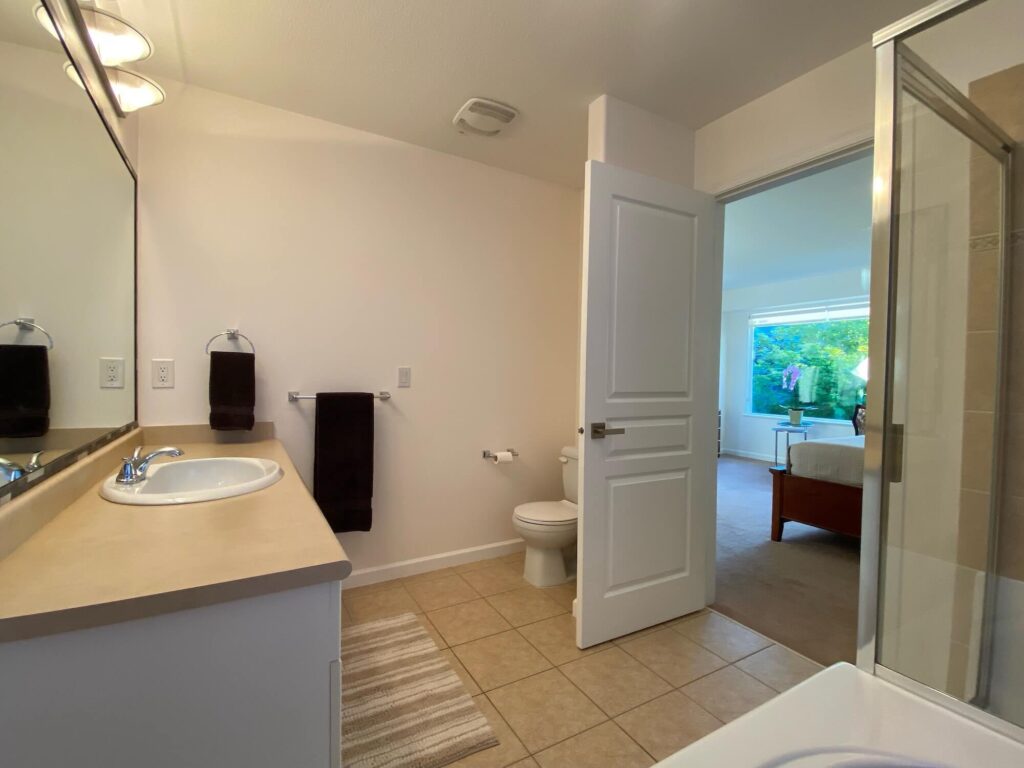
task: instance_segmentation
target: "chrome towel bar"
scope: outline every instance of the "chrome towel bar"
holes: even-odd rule
[[[317,395],[313,394],[309,395],[301,394],[297,391],[288,391],[288,402],[296,402],[302,400],[315,400]],[[384,401],[390,400],[392,396],[390,392],[386,391],[381,391],[372,395],[374,398]]]

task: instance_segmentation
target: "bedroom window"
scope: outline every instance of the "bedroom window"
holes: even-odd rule
[[[809,418],[847,420],[852,418],[855,405],[864,402],[867,377],[869,310],[866,302],[816,308],[751,315],[751,413],[782,416],[789,407],[805,408]]]

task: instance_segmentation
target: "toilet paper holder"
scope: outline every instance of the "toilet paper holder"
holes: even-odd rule
[[[492,451],[486,449],[482,451],[482,458],[486,460],[487,459],[494,459],[496,454]],[[512,454],[513,457],[518,457],[520,453],[516,450],[511,448],[506,449],[506,451]]]

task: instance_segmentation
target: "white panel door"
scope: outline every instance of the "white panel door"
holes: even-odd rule
[[[586,647],[704,608],[712,574],[716,488],[716,439],[721,293],[721,208],[710,195],[595,161],[587,163],[585,198],[583,341],[581,345],[581,467],[578,560],[577,644]]]

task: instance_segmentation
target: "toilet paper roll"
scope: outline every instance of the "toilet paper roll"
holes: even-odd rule
[[[494,464],[509,463],[513,463],[514,457],[511,451],[498,451],[493,454],[492,460]]]

